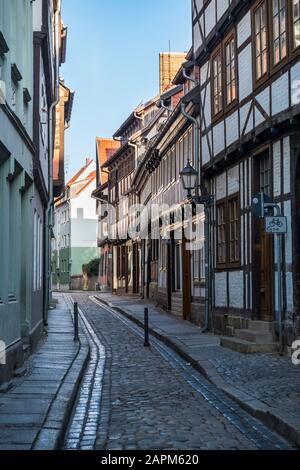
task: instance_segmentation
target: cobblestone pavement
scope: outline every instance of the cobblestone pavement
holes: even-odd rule
[[[181,358],[157,340],[151,337],[151,348],[144,348],[141,330],[132,323],[110,309],[96,304],[90,300],[87,294],[72,294],[73,301],[78,301],[84,317],[88,320],[90,340],[98,350],[98,354],[92,352],[92,363],[95,370],[89,369],[83,383],[84,398],[80,395],[65,444],[65,449],[90,448],[115,450],[126,449],[177,449],[284,449],[290,447],[285,441],[248,414],[216,387],[206,380]],[[90,380],[98,372],[96,381]],[[96,413],[100,406],[100,416]],[[104,344],[105,350],[100,351]],[[100,380],[103,386],[99,388]]]
[[[218,380],[222,379],[223,383],[229,387],[234,387],[237,396],[241,396],[242,401],[252,400],[253,405],[257,401],[265,407],[266,412],[280,418],[296,430],[300,430],[300,367],[293,365],[291,359],[286,356],[281,357],[277,354],[255,354],[245,355],[220,346],[220,337],[209,334],[201,334],[198,327],[177,317],[166,313],[149,302],[136,298],[117,296],[109,294],[101,294],[100,297],[126,312],[134,319],[143,322],[144,306],[149,308],[150,327],[160,335],[168,339],[180,349],[185,352],[197,362],[215,378],[218,374]]]

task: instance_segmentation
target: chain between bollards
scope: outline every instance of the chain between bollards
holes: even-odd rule
[[[144,321],[145,339],[144,346],[147,347],[149,347],[150,346],[149,341],[149,313],[148,308],[145,308],[144,311]]]
[[[79,330],[78,325],[79,317],[78,308],[78,304],[76,301],[74,304],[74,341],[77,342],[79,341]]]

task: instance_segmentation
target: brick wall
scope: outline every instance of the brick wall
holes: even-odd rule
[[[160,53],[160,94],[161,94],[168,90],[172,86],[172,82],[180,67],[181,67],[182,63],[186,61],[186,53]]]

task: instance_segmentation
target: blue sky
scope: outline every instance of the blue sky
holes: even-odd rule
[[[110,137],[129,114],[142,101],[146,101],[157,94],[159,89],[159,52],[168,51],[170,39],[172,51],[187,51],[191,45],[191,0],[63,0],[63,20],[69,26],[67,60],[61,71],[61,77],[65,79],[65,84],[75,90],[75,97],[71,128],[66,133],[66,141],[67,177],[71,177],[87,156],[95,158],[95,136]]]

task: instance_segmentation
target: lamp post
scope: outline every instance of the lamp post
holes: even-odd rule
[[[191,202],[195,204],[200,204],[204,205],[205,219],[204,226],[205,224],[205,324],[203,328],[202,327],[202,332],[206,332],[208,330],[209,322],[209,299],[210,277],[210,251],[209,228],[209,209],[212,204],[213,200],[213,196],[209,195],[204,196],[204,195],[199,194],[198,178],[199,176],[197,171],[192,166],[189,159],[187,165],[180,173],[181,180],[184,188],[187,192],[188,197]],[[196,195],[194,196],[190,193],[195,190]]]

